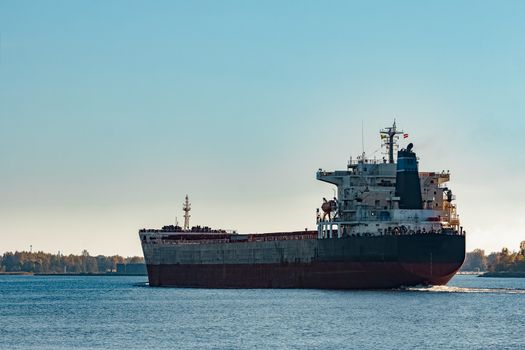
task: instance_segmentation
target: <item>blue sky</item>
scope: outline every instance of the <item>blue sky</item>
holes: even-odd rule
[[[348,157],[361,152],[361,124],[363,120],[366,153],[380,157],[378,130],[397,119],[399,126],[408,132],[420,159],[420,171],[451,170],[461,221],[468,233],[467,249],[499,250],[503,245],[515,250],[524,239],[525,160],[521,138],[525,125],[525,3],[521,1],[359,1],[192,1],[0,1],[0,150],[2,177],[0,185],[0,251],[29,249],[79,253],[83,248],[94,254],[141,254],[136,229],[143,227],[156,227],[182,219],[181,202],[187,192],[193,201],[192,223],[252,232],[314,228],[316,210],[323,196],[331,196],[331,187],[314,179],[317,168],[344,169]]]

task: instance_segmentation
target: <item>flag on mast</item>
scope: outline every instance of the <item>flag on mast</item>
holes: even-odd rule
[[[404,133],[403,136],[403,138],[408,138],[409,134],[408,136],[408,133]]]

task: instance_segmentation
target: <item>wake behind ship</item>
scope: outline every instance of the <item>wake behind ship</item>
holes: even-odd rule
[[[196,287],[213,288],[300,288],[355,289],[395,288],[402,286],[446,284],[462,265],[465,255],[465,233],[460,225],[452,192],[446,185],[450,178],[449,172],[419,172],[417,159],[411,144],[397,152],[397,163],[393,157],[399,135],[408,136],[397,129],[395,124],[379,131],[389,159],[375,160],[367,159],[364,153],[354,161],[350,159],[345,171],[317,171],[317,179],[337,186],[337,197],[329,200],[323,198],[321,209],[317,209],[317,230],[258,234],[242,234],[198,226],[189,228],[190,206],[187,195],[184,205],[184,226],[172,225],[158,229],[141,229],[139,234],[147,267],[150,286]]]

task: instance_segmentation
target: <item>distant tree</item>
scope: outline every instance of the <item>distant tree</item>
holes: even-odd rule
[[[97,263],[96,258],[92,257],[87,257],[86,264],[86,268],[84,272],[91,273],[97,273],[99,272]]]
[[[142,257],[134,256],[136,257],[132,257],[125,260],[127,260],[127,263],[131,263],[135,264],[140,263],[144,263],[144,259]]]
[[[525,272],[525,256],[522,250],[518,252],[510,252],[508,248],[503,248],[500,252],[496,253],[492,253],[487,257],[488,263],[488,270],[492,272]],[[521,243],[520,246],[521,249]]]
[[[23,261],[21,270],[25,272],[33,272],[34,270],[34,263],[32,261],[26,260],[24,261]]]
[[[465,261],[461,269],[463,271],[487,271],[487,258],[485,254],[484,250],[479,249],[475,249],[475,250],[466,254]]]
[[[104,273],[110,271],[116,271],[116,263],[143,263],[143,257],[132,257],[124,258],[118,255],[110,256],[104,256],[100,255],[96,257],[90,256],[87,250],[83,250],[80,255],[71,255],[65,256],[60,254],[52,254],[41,252],[6,252],[0,256],[0,272],[17,272],[22,271],[26,272],[47,273]]]
[[[8,252],[3,255],[2,263],[6,272],[13,272],[20,271],[21,269],[21,265],[18,258],[13,253],[9,252]]]
[[[106,272],[109,270],[108,266],[107,257],[100,255],[96,257],[97,268],[99,272]]]
[[[116,271],[116,265],[120,263],[125,263],[125,259],[123,257],[116,255],[111,257],[110,258],[110,267],[111,271]]]

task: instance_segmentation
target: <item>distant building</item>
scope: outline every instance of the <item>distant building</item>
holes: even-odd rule
[[[123,263],[120,263],[116,264],[116,273],[120,274],[137,275],[147,275],[147,273],[146,264],[142,263],[133,263],[127,264]]]

